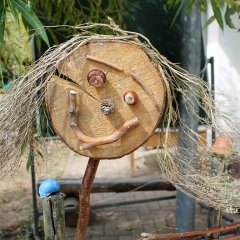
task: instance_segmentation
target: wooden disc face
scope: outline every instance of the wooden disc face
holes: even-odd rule
[[[140,146],[152,135],[162,115],[164,108],[166,91],[163,79],[164,77],[159,71],[157,67],[140,47],[134,44],[123,41],[111,40],[95,40],[80,47],[58,65],[58,70],[61,74],[66,76],[70,81],[64,79],[60,77],[53,76],[46,86],[46,103],[53,127],[58,135],[61,137],[70,148],[79,154],[95,158],[111,159],[120,157],[130,153]],[[71,126],[69,109],[72,103],[71,97],[73,93],[76,101],[76,109],[72,112],[76,112],[76,126],[87,139],[94,139],[111,138],[117,141],[89,147],[85,149],[81,146],[86,146],[85,142],[76,133],[76,129]],[[126,123],[135,119],[139,122],[132,128],[126,127]],[[102,72],[89,80],[89,74],[92,78],[95,70]],[[105,81],[101,82],[102,73],[106,76]],[[124,129],[125,133],[119,137],[119,131]]]

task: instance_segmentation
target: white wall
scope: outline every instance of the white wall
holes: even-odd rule
[[[205,41],[206,45],[205,45],[207,57],[209,58],[213,56],[215,61],[215,79],[216,93],[215,95],[217,106],[221,108],[225,106],[227,110],[231,112],[231,117],[240,122],[240,33],[233,29],[228,28],[226,27],[223,32],[215,21],[213,24],[209,25],[205,31],[206,35]],[[235,21],[240,21],[236,17]],[[209,16],[213,15],[210,12]]]

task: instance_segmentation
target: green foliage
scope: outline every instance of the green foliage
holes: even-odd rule
[[[117,1],[113,0],[83,0],[79,1],[79,0],[66,1],[64,5],[62,0],[50,0],[46,1],[36,0],[32,1],[33,7],[39,18],[44,22],[48,22],[49,25],[77,25],[84,22],[107,22],[107,16],[112,17],[118,23],[123,24],[123,8],[132,5],[129,1],[125,0],[121,0]]]
[[[48,46],[49,46],[49,42],[44,28],[41,22],[38,18],[35,13],[27,3],[26,1],[20,0],[5,0],[7,1],[0,0],[0,43],[2,46],[4,39],[4,32],[7,19],[6,11],[7,12],[10,8],[10,11],[14,17],[14,18],[18,20],[18,13],[21,14],[23,19],[24,19],[27,26],[34,29]]]
[[[73,0],[69,1],[53,0],[48,0],[44,1],[40,0],[29,1],[25,0],[0,0],[0,48],[1,52],[0,59],[0,87],[2,87],[2,83],[15,78],[22,74],[24,72],[25,68],[30,62],[30,45],[27,46],[28,36],[22,33],[27,30],[25,28],[32,28],[40,35],[36,35],[35,42],[38,50],[37,57],[38,57],[46,50],[47,46],[60,43],[66,40],[66,38],[76,33],[76,30],[64,27],[66,25],[72,25],[74,26],[86,22],[107,22],[107,16],[112,17],[120,26],[124,28],[124,23],[123,19],[127,14],[131,18],[131,12],[137,4],[126,0],[121,0],[117,1],[113,0]],[[42,24],[49,26],[62,25],[61,28],[50,27],[45,31]],[[25,41],[18,41],[19,38],[25,38]],[[48,45],[43,45],[43,41],[47,44]],[[32,34],[32,30],[27,33]],[[8,43],[12,41],[12,45]],[[24,22],[25,27],[22,26]],[[31,3],[31,7],[28,3]],[[49,43],[49,38],[51,42]]]
[[[14,5],[14,1],[10,0],[6,0],[7,3],[10,9],[10,10],[12,13],[15,19],[18,19],[17,11]]]
[[[3,4],[3,1],[0,0],[0,43],[2,43],[4,38],[5,20],[6,18],[6,9]]]
[[[17,16],[18,20],[17,25],[12,14],[8,10],[7,14],[7,18],[5,31],[5,35],[4,39],[5,41],[4,45],[0,49],[1,52],[0,57],[0,86],[1,88],[5,86],[11,81],[19,76],[24,72],[26,67],[30,64],[31,55],[30,50],[30,45],[28,39],[28,34],[26,34],[26,29],[21,19],[22,19],[20,15]]]
[[[35,13],[26,3],[21,0],[14,0],[14,6],[21,14],[22,15],[24,20],[36,31],[46,44],[49,46],[49,43],[47,35],[43,26],[41,22],[38,18]],[[7,0],[10,1],[12,0]]]
[[[224,26],[223,21],[221,9],[221,5],[220,1],[216,0],[210,0],[212,7],[215,18],[217,20],[218,24],[223,31]]]
[[[175,19],[181,10],[178,9],[182,9],[184,7],[186,12],[187,12],[191,11],[193,7],[197,7],[200,11],[206,13],[208,9],[208,2],[211,7],[213,11],[213,16],[210,17],[205,24],[205,28],[206,27],[210,24],[215,20],[216,20],[220,28],[223,30],[225,25],[230,28],[235,29],[237,28],[233,22],[232,20],[232,16],[237,15],[239,19],[240,17],[240,2],[235,0],[198,0],[197,1],[191,0],[179,1],[181,0],[167,0],[167,1],[164,7],[167,10],[174,8],[176,12]],[[239,28],[238,31],[240,30]]]
[[[61,0],[50,0],[44,1],[40,0],[32,1],[32,6],[37,15],[42,22],[47,26],[57,26],[61,25],[61,28],[57,28],[51,27],[46,30],[50,39],[50,44],[57,44],[60,42],[65,41],[67,37],[76,33],[78,31],[75,29],[67,28],[66,25],[75,26],[82,23],[91,22],[97,22],[104,23],[108,22],[107,17],[109,16],[119,25],[123,28],[125,27],[123,18],[126,13],[130,13],[133,8],[137,4],[127,0],[121,0],[117,1],[113,0],[78,0],[66,1],[65,5]],[[42,48],[40,39],[36,36],[36,42],[37,48],[40,53],[37,55],[41,55]]]

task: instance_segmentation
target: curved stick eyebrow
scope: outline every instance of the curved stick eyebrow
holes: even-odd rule
[[[140,124],[139,118],[135,117],[132,119],[127,121],[121,126],[112,133],[109,135],[104,136],[95,138],[96,137],[91,137],[83,133],[80,129],[77,123],[76,101],[76,96],[77,92],[74,90],[70,90],[70,106],[68,111],[69,113],[70,126],[73,130],[77,138],[83,142],[80,146],[80,151],[88,149],[92,147],[109,144],[114,142],[118,140],[123,136],[126,134],[133,128]]]
[[[156,98],[154,96],[152,91],[144,85],[144,83],[140,80],[138,76],[137,77],[134,73],[130,73],[130,75],[135,82],[144,90],[151,99],[153,102],[157,110],[160,111],[160,107],[157,102]],[[86,55],[86,59],[91,60],[96,62],[101,63],[114,69],[120,71],[124,71],[123,68],[115,64],[96,57],[91,55]]]
[[[140,80],[138,76],[137,76],[133,73],[130,74],[130,75],[133,79],[147,94],[151,99],[153,102],[157,110],[160,111],[160,108],[155,97],[154,96],[152,91],[144,85],[144,83]]]
[[[87,54],[86,59],[91,60],[96,62],[101,63],[112,68],[113,68],[118,71],[123,71],[123,68],[119,66],[118,65],[104,60],[100,58],[95,57],[95,56],[88,55]]]

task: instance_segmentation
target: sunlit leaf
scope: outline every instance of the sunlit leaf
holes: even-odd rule
[[[17,21],[18,19],[18,17],[16,9],[14,6],[14,1],[12,0],[6,0],[7,3],[13,16]]]
[[[206,12],[207,10],[207,1],[205,0],[199,0],[199,2],[198,0],[196,4],[198,8],[199,9],[201,10],[199,11]]]
[[[223,20],[221,11],[220,4],[218,0],[209,0],[211,1],[211,5],[213,10],[214,15],[221,29],[223,30],[224,28]]]
[[[236,28],[232,21],[231,16],[231,15],[235,14],[235,10],[232,8],[231,8],[227,5],[226,11],[225,14],[225,21],[227,25],[231,28]]]
[[[215,19],[216,19],[214,15],[210,17],[205,24],[203,28],[203,29],[210,25]]]
[[[26,3],[21,0],[15,0],[14,3],[14,5],[18,11],[22,14],[22,16],[30,26],[34,28],[34,30],[38,33],[45,43],[49,46],[49,41],[45,30],[41,22],[38,18],[34,12]]]

